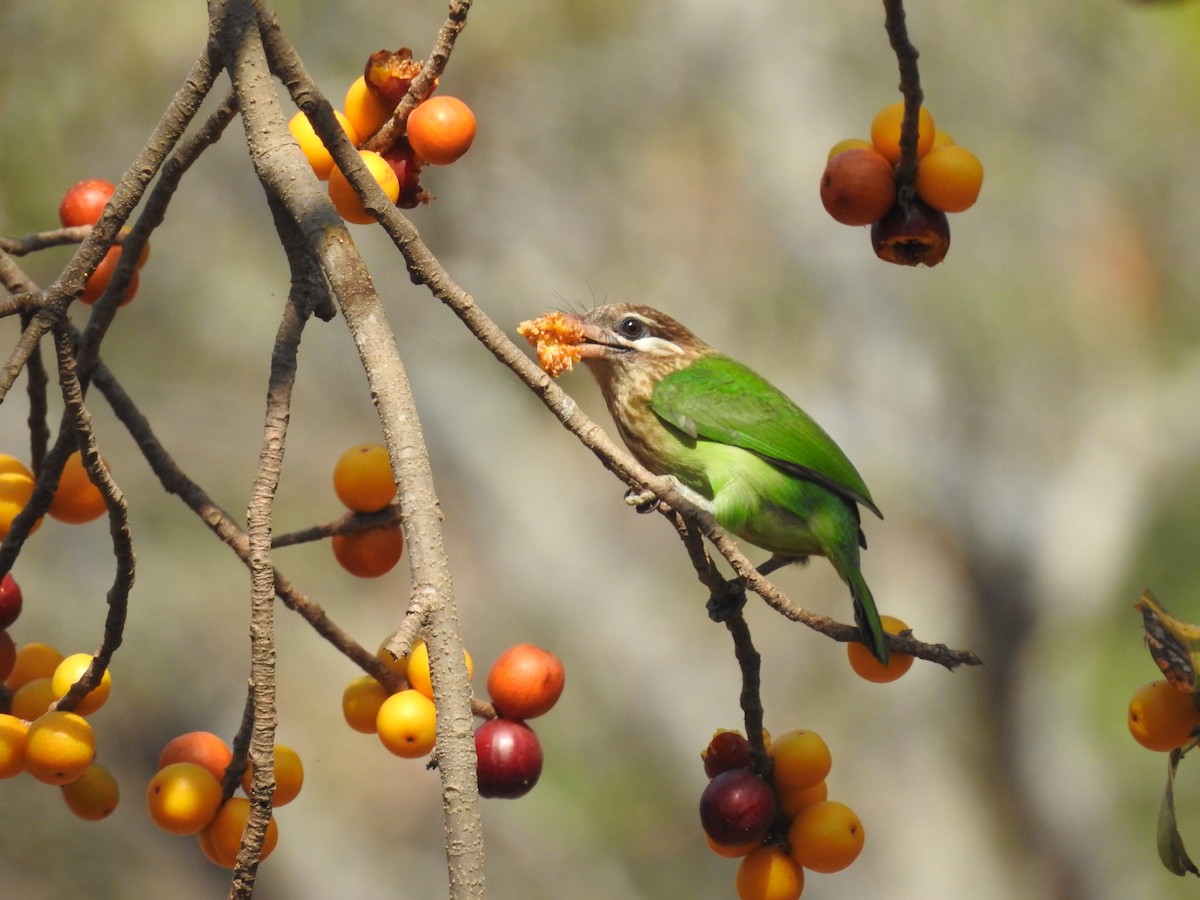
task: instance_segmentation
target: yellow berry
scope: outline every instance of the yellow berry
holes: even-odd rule
[[[1200,728],[1200,711],[1191,692],[1181,691],[1165,680],[1156,680],[1143,685],[1132,695],[1128,709],[1128,727],[1133,737],[1143,746],[1151,750],[1164,752],[1181,747],[1190,740],[1193,731]]]
[[[801,896],[804,886],[803,869],[791,858],[775,845],[764,845],[745,856],[738,868],[735,883],[739,900],[796,900]]]
[[[391,117],[393,110],[368,88],[365,77],[360,75],[350,86],[345,97],[344,108],[346,116],[353,126],[360,139],[365,140],[375,134]]]
[[[18,647],[14,664],[5,682],[8,688],[15,691],[27,683],[37,678],[51,678],[64,657],[56,648],[41,642],[29,642]]]
[[[0,780],[16,776],[25,770],[25,751],[27,731],[27,725],[21,718],[8,714],[0,714]]]
[[[106,767],[93,762],[78,779],[61,787],[62,795],[69,809],[78,817],[90,821],[97,821],[105,818],[114,811],[119,801],[119,787],[113,774]]]
[[[862,850],[865,835],[862,824],[852,809],[841,802],[827,800],[801,809],[789,828],[788,837],[793,859],[804,868],[823,873],[830,873],[842,870],[851,864]]]
[[[351,510],[362,513],[378,512],[388,506],[396,495],[396,487],[387,450],[384,446],[376,444],[363,444],[350,448],[341,455],[335,464],[333,472],[333,484],[335,492],[341,502]]]
[[[330,198],[340,215],[348,222],[355,224],[371,224],[375,222],[374,218],[366,209],[354,189],[340,169],[335,167],[330,174],[328,190]],[[397,174],[388,162],[379,154],[372,151],[360,150],[359,154],[370,175],[374,178],[390,201],[394,204],[399,196],[400,186]]]
[[[873,144],[868,140],[857,138],[849,138],[836,142],[830,149],[827,156],[827,162],[831,160],[838,155],[844,152],[855,149],[874,149]]]
[[[433,749],[436,737],[436,711],[433,701],[417,690],[405,689],[389,696],[380,707],[377,717],[376,727],[380,740],[389,751],[404,758],[416,758],[425,756]]]
[[[871,140],[876,150],[894,165],[900,158],[900,141],[901,129],[904,113],[904,101],[899,101],[881,109],[876,115],[871,125]],[[917,153],[918,159],[926,155],[932,146],[936,130],[933,118],[926,107],[921,105],[918,116],[918,130]]]
[[[13,694],[10,706],[13,714],[27,721],[32,721],[47,711],[57,700],[53,692],[52,679],[47,677],[43,677],[34,679],[23,685]]]
[[[914,659],[912,655],[892,652],[887,665],[882,664],[864,644],[853,642],[846,644],[849,662],[853,670],[863,679],[875,683],[884,683],[896,680],[904,675],[912,666]],[[880,617],[885,633],[899,635],[910,631],[906,623],[894,617],[884,615]]]
[[[95,758],[94,734],[88,722],[76,713],[53,710],[42,714],[30,724],[26,738],[26,768],[35,778],[46,783],[62,785],[79,778]]]
[[[432,700],[433,693],[429,663],[428,648],[424,641],[418,640],[413,645],[406,666],[406,676],[410,686]],[[464,657],[469,679],[473,678],[473,662],[469,653],[464,649]]]
[[[777,792],[777,798],[780,808],[789,820],[794,818],[801,809],[814,804],[828,799],[828,789],[826,781],[822,781],[816,785],[806,788],[792,788]]]
[[[59,699],[66,695],[71,688],[84,674],[92,663],[92,655],[85,653],[76,653],[67,657],[56,667],[52,680],[52,689],[55,699]],[[100,681],[89,693],[87,693],[73,710],[80,715],[87,716],[101,707],[108,698],[111,688],[111,672],[107,667]]]
[[[826,778],[832,767],[831,754],[824,740],[815,732],[807,730],[794,730],[781,735],[772,742],[767,751],[773,762],[773,779],[776,789],[782,791],[814,787]]]
[[[276,784],[272,799],[272,805],[276,807],[285,805],[295,799],[302,787],[304,774],[302,762],[297,752],[289,746],[276,744],[273,751],[274,776]],[[253,774],[253,766],[248,763],[243,776],[242,787],[248,795],[251,789]]]
[[[160,828],[175,834],[193,834],[206,827],[213,819],[222,801],[221,782],[204,766],[190,762],[176,762],[163,767],[151,778],[147,790],[147,805],[151,818]]]
[[[206,857],[216,865],[233,869],[240,849],[243,833],[250,814],[250,801],[240,797],[233,797],[222,804],[210,823],[198,835],[199,844]],[[268,822],[259,859],[260,863],[268,857],[278,843],[278,826],[273,814]]]
[[[32,496],[35,480],[29,469],[18,459],[8,454],[0,454],[0,540],[7,535],[13,521],[29,501]]]
[[[70,524],[80,524],[92,521],[105,514],[107,510],[103,494],[91,480],[83,463],[81,453],[77,450],[70,454],[66,461],[57,487],[47,513],[53,518]]]
[[[322,180],[328,179],[334,167],[333,157],[316,134],[310,122],[303,112],[298,112],[289,122],[288,127],[318,178]],[[343,113],[335,111],[335,116],[352,144],[357,146],[359,139],[354,127]]]
[[[389,695],[387,688],[371,675],[363,675],[350,682],[343,691],[342,704],[343,715],[348,725],[353,729],[361,733],[377,733],[376,719],[380,708]]]
[[[919,197],[934,208],[949,213],[961,212],[971,207],[976,201],[980,192],[984,174],[982,164],[971,152],[958,145],[948,145],[931,151],[920,161],[915,182],[916,191]]]

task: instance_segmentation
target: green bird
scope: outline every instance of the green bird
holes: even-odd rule
[[[886,637],[871,593],[860,570],[860,550],[867,546],[861,527],[860,504],[883,518],[860,474],[828,434],[780,390],[746,366],[716,351],[671,317],[644,305],[610,304],[572,318],[579,324],[584,340],[575,348],[597,381],[619,433],[632,454],[651,472],[672,478],[686,496],[711,515],[726,530],[782,559],[802,559],[816,554],[827,558],[851,591],[857,623],[871,652],[885,664],[889,658]]]

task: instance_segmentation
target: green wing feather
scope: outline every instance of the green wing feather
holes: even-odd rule
[[[861,476],[832,438],[786,395],[745,365],[716,353],[700,359],[685,368],[662,378],[652,393],[651,407],[659,417],[692,437],[736,446],[754,453],[798,477],[818,483],[852,501],[864,505],[882,518]]]

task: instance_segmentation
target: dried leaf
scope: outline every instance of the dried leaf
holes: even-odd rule
[[[1175,814],[1174,789],[1175,774],[1183,754],[1179,749],[1169,754],[1168,779],[1160,807],[1157,830],[1157,842],[1160,859],[1168,870],[1177,875],[1183,876],[1190,873],[1200,876],[1200,871],[1190,858],[1185,849],[1178,828]]]
[[[1178,620],[1166,612],[1149,590],[1144,590],[1139,601],[1135,606],[1142,614],[1146,642],[1152,656],[1167,680],[1180,690],[1195,691],[1199,687],[1196,681],[1197,673],[1200,669],[1200,627]]]

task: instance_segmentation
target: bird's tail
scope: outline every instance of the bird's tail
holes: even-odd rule
[[[883,664],[887,665],[889,657],[886,635],[871,592],[860,571],[856,568],[847,573],[847,580],[854,602],[855,620],[866,641],[868,647],[876,658]]]

